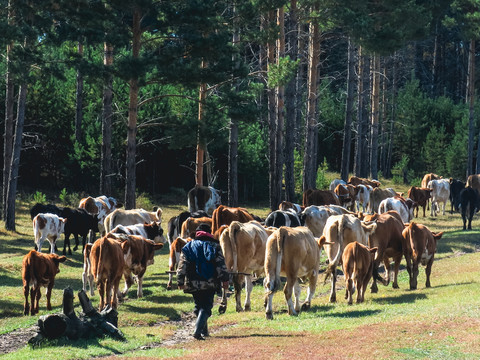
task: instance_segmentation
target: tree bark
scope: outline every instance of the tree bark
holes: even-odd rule
[[[316,157],[314,153],[315,149],[315,133],[317,130],[316,107],[317,101],[317,87],[318,73],[317,69],[319,61],[320,45],[320,31],[319,26],[314,20],[310,23],[309,52],[308,74],[307,87],[308,91],[307,100],[306,128],[305,135],[305,146],[303,172],[303,191],[304,191],[310,188],[315,188],[315,181],[316,165],[315,161]],[[314,5],[312,10],[314,11],[318,10],[318,5]]]
[[[275,149],[276,135],[276,104],[275,89],[271,87],[267,88],[268,110],[269,136],[269,195],[270,209],[273,211],[277,207],[275,190],[276,176],[276,161],[275,157],[276,153]],[[267,68],[269,73],[271,66],[275,64],[275,42],[269,41],[267,45]],[[271,26],[275,20],[275,11],[269,11],[268,16],[268,26]]]
[[[5,227],[7,230],[14,231],[16,230],[15,221],[15,204],[19,170],[21,150],[25,115],[27,94],[27,85],[25,82],[20,85],[19,92],[17,114],[17,118],[13,143],[13,151],[11,161],[6,204]]]
[[[295,99],[296,81],[296,77],[293,77],[287,84],[285,95],[286,109],[285,152],[285,199],[290,202],[296,202],[295,195],[294,161],[295,135],[297,131],[296,120],[296,116],[297,108]],[[298,24],[297,17],[296,0],[291,0],[290,14],[287,28],[288,38],[288,42],[290,45],[290,50],[289,54],[292,61],[298,60],[298,49],[297,45],[298,39]]]
[[[469,48],[468,67],[467,83],[466,100],[469,106],[469,125],[468,148],[468,152],[467,177],[473,173],[473,158],[474,138],[475,128],[474,109],[475,101],[474,103],[475,90],[474,86],[475,78],[475,40],[471,40]],[[479,161],[477,157],[477,163]]]
[[[136,140],[137,126],[138,104],[138,94],[139,90],[138,79],[139,78],[135,77],[129,80],[129,109],[128,114],[127,137],[126,171],[125,198],[125,209],[131,209],[136,207],[136,196],[135,192],[136,184]],[[141,44],[140,42],[141,34],[140,20],[141,18],[140,9],[136,8],[133,14],[132,31],[133,35],[132,48],[132,55],[135,60],[139,57]]]
[[[357,104],[357,129],[355,149],[354,166],[354,172],[355,176],[361,176],[362,159],[363,155],[363,119],[364,97],[364,89],[363,87],[364,83],[363,79],[364,75],[364,60],[363,51],[362,47],[359,47],[358,54],[358,67],[357,95],[358,99]]]
[[[392,176],[391,170],[392,166],[393,145],[393,141],[394,127],[396,119],[396,106],[397,84],[397,66],[398,58],[396,52],[393,57],[392,80],[392,88],[391,111],[391,115],[389,135],[388,142],[387,154],[385,174],[385,178],[391,178]]]
[[[11,163],[13,146],[14,115],[14,84],[12,80],[10,58],[10,54],[13,44],[9,44],[7,47],[6,58],[6,84],[5,107],[5,120],[4,143],[4,154],[2,200],[2,216],[5,221],[6,213],[7,194]]]
[[[113,77],[108,68],[112,66],[113,62],[113,46],[106,43],[104,45],[104,63],[107,73],[104,86],[103,95],[102,129],[102,139],[101,162],[100,187],[100,194],[106,194],[107,196],[112,194],[112,158],[111,148],[112,134],[112,119],[113,113],[112,109],[113,89]]]
[[[348,42],[347,87],[346,110],[345,120],[344,125],[344,131],[342,155],[341,172],[341,179],[345,181],[349,181],[348,180],[350,165],[351,139],[351,127],[353,115],[353,102],[355,74],[354,63],[354,55],[355,49],[350,38]]]
[[[379,75],[380,65],[380,59],[378,54],[374,55],[372,70],[373,81],[372,88],[372,99],[371,122],[371,135],[370,170],[371,178],[378,179],[378,133],[379,111],[379,101],[380,79]]]
[[[83,79],[83,75],[79,69],[77,70],[76,85],[76,102],[75,125],[75,138],[77,143],[81,143],[82,137],[83,108],[83,87],[84,83]],[[78,53],[81,58],[83,55],[83,45],[81,41],[78,42]]]
[[[277,87],[277,96],[276,103],[277,107],[276,126],[276,134],[275,149],[276,153],[275,158],[276,162],[275,171],[275,201],[274,199],[275,207],[271,209],[273,210],[277,209],[282,199],[283,170],[284,160],[284,143],[283,139],[284,135],[285,110],[284,101],[285,88],[282,84]],[[279,31],[277,42],[277,64],[280,64],[281,59],[285,57],[285,37],[284,14],[284,8],[282,5],[277,12],[277,24]]]
[[[204,165],[205,143],[203,137],[204,118],[203,114],[204,110],[203,110],[206,97],[207,84],[201,83],[199,89],[199,95],[198,118],[198,129],[197,138],[196,161],[196,173],[195,171],[196,179],[196,185],[203,185],[203,169]],[[206,64],[203,60],[201,67],[202,69],[206,68]]]

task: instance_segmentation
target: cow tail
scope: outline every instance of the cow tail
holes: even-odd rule
[[[235,221],[230,224],[230,230],[229,234],[230,240],[231,250],[232,248],[233,267],[232,271],[235,273],[238,272],[238,268],[237,255],[238,257],[237,248],[237,241],[236,237],[240,230],[241,226],[239,222]]]
[[[280,228],[278,232],[277,243],[277,251],[278,251],[277,255],[275,271],[275,282],[274,286],[275,290],[276,290],[280,289],[281,285],[281,281],[280,276],[282,260],[284,251],[284,247],[285,239],[287,236],[287,230],[283,228]]]
[[[337,233],[338,244],[339,246],[338,251],[335,257],[329,264],[327,268],[325,273],[325,277],[324,281],[326,282],[328,279],[330,275],[335,276],[336,268],[339,262],[343,252],[343,233],[345,225],[345,222],[346,216],[342,216],[339,223],[338,222]]]
[[[95,275],[94,274],[96,280],[99,279],[103,271],[103,265],[104,261],[102,258],[102,254],[103,242],[98,248],[98,256],[95,256],[96,263],[95,266],[96,270]]]

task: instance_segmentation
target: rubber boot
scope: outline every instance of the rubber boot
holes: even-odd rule
[[[201,335],[205,337],[209,337],[208,325],[206,322],[205,325],[201,333]]]
[[[198,340],[205,340],[205,339],[202,335],[202,333],[207,323],[208,317],[208,315],[202,308],[199,312],[196,322],[195,329],[194,338]]]

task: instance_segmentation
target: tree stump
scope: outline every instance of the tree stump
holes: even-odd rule
[[[64,288],[63,298],[63,313],[51,314],[41,316],[38,321],[39,332],[28,341],[33,346],[40,345],[45,339],[56,339],[63,337],[73,340],[81,338],[102,337],[106,335],[118,340],[124,341],[126,340],[122,332],[117,328],[118,322],[118,312],[114,309],[108,306],[100,312],[93,307],[87,295],[83,290],[78,293],[78,297],[83,311],[77,316],[74,309],[73,299],[74,299],[73,291],[70,287]]]

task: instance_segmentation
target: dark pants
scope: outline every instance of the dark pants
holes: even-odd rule
[[[210,317],[212,313],[213,304],[214,300],[215,291],[216,290],[212,289],[210,290],[202,290],[192,293],[194,299],[195,305],[194,312],[197,317],[201,309],[204,313],[208,314],[208,317]]]

